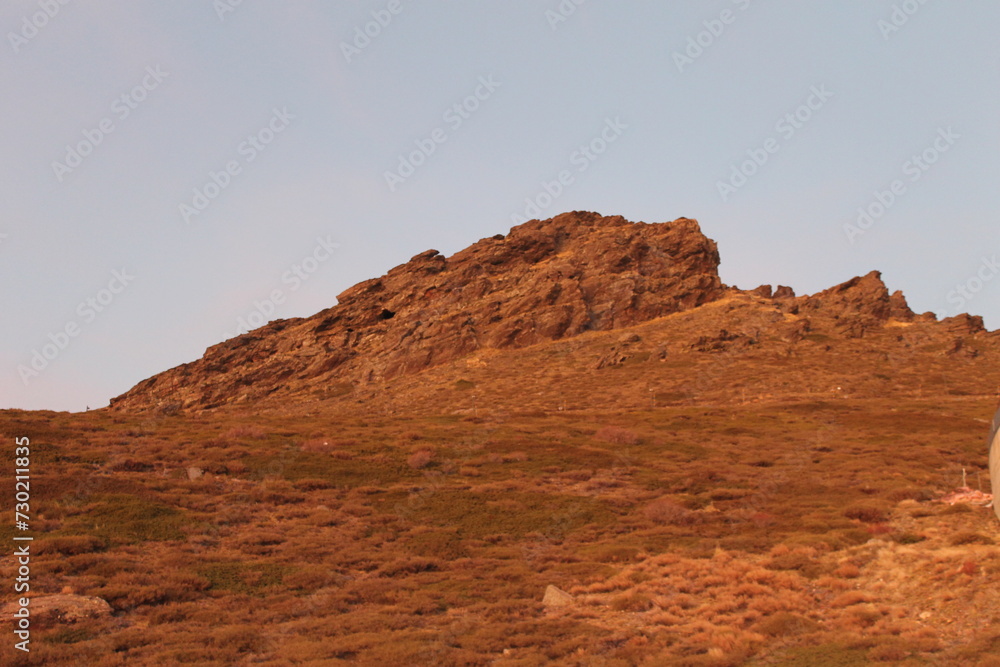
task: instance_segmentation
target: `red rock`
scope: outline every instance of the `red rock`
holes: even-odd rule
[[[111,402],[116,409],[141,409],[161,406],[210,407],[308,389],[317,390],[330,381],[373,382],[448,362],[482,348],[516,348],[590,331],[621,328],[708,303],[725,294],[717,271],[719,260],[716,244],[703,235],[696,221],[683,218],[664,224],[631,223],[619,216],[603,217],[594,213],[576,212],[516,226],[508,235],[484,239],[446,259],[433,249],[423,252],[379,278],[361,282],[338,295],[338,304],[309,318],[278,321],[209,348],[203,358],[152,377]]]
[[[271,399],[341,396],[356,388],[378,389],[388,379],[420,372],[489,349],[516,349],[596,331],[624,329],[682,312],[698,313],[693,335],[675,349],[692,353],[724,355],[728,362],[778,340],[784,346],[778,354],[794,357],[798,345],[824,340],[827,352],[836,338],[856,339],[880,332],[889,322],[914,324],[916,333],[912,342],[897,330],[897,339],[907,350],[918,340],[953,346],[952,354],[977,352],[956,339],[983,331],[982,318],[962,315],[937,323],[933,315],[914,316],[901,292],[889,293],[877,270],[812,295],[797,297],[791,287],[765,285],[748,292],[724,286],[718,276],[719,255],[715,243],[703,235],[696,221],[684,218],[667,223],[645,224],[583,211],[518,225],[507,234],[486,238],[447,258],[434,249],[422,252],[378,278],[364,281],[340,293],[337,304],[310,317],[277,321],[209,348],[201,359],[158,374],[111,401],[112,409],[174,411],[185,408],[201,409]],[[650,350],[627,333],[595,359],[591,369],[602,369],[667,357],[667,338]]]

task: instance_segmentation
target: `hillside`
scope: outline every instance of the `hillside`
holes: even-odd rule
[[[984,442],[996,401],[998,337],[978,317],[918,315],[873,272],[812,295],[798,296],[788,287],[741,290],[719,281],[717,248],[691,219],[648,225],[582,212],[525,224],[445,258],[432,251],[343,293],[335,306],[308,318],[279,321],[210,348],[203,358],[147,379],[103,409],[82,414],[0,411],[0,434],[33,440],[34,592],[38,604],[30,656],[0,644],[0,663],[19,665],[152,665],[156,664],[592,666],[667,665],[1000,665],[999,531],[991,509],[940,500],[962,484],[989,491]],[[8,555],[1,564],[10,579],[17,566]]]
[[[505,379],[531,374],[530,396],[547,396],[544,406],[638,406],[682,403],[710,394],[749,399],[802,394],[885,395],[886,390],[918,393],[924,384],[937,384],[938,390],[991,396],[996,386],[986,370],[998,336],[984,330],[981,318],[962,315],[938,322],[933,314],[914,315],[901,292],[890,293],[876,271],[813,295],[796,297],[791,288],[762,286],[748,292],[723,285],[718,276],[719,257],[715,243],[703,235],[697,221],[682,218],[669,223],[630,223],[622,218],[577,212],[516,226],[509,234],[485,239],[447,259],[431,249],[378,278],[363,282],[338,295],[338,304],[311,317],[277,321],[209,348],[201,359],[156,375],[111,401],[112,410],[197,410],[252,403],[257,409],[284,408],[333,397],[356,406],[374,400],[438,409],[436,394],[449,389],[448,381],[480,382],[482,397],[494,406],[530,400],[521,392],[512,393]],[[598,371],[638,365],[618,374],[626,382],[618,396],[597,398],[587,390],[588,378]],[[955,386],[940,386],[951,370],[963,368]],[[655,396],[629,401],[637,383]]]

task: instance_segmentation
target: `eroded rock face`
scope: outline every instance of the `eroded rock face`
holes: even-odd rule
[[[792,347],[812,340],[862,339],[892,327],[931,324],[954,340],[983,333],[982,318],[960,315],[937,323],[933,313],[914,315],[901,292],[890,293],[877,270],[812,295],[796,296],[791,287],[763,285],[747,292],[722,285],[718,275],[719,257],[715,243],[703,235],[696,221],[684,218],[667,223],[645,224],[581,211],[515,226],[508,234],[484,239],[448,258],[431,249],[377,278],[359,283],[339,295],[337,305],[308,318],[280,320],[209,348],[203,358],[152,377],[111,402],[112,408],[130,410],[202,409],[272,398],[335,398],[362,387],[378,390],[382,381],[449,363],[483,350],[521,348],[588,332],[629,328],[668,315],[694,310],[701,321],[685,350],[699,354],[744,353],[776,339]],[[667,349],[637,351],[642,339],[627,332],[593,365],[597,370],[631,363],[641,356],[666,359]],[[977,353],[960,339],[950,355]]]
[[[152,377],[110,403],[117,409],[145,409],[175,405],[206,408],[292,392],[321,391],[331,384],[373,382],[447,362],[482,348],[513,348],[590,332],[625,327],[717,300],[725,291],[717,272],[719,257],[715,243],[703,235],[697,221],[683,218],[668,223],[648,224],[574,211],[543,221],[532,221],[513,228],[509,234],[484,239],[448,258],[430,249],[381,277],[363,282],[338,295],[338,304],[309,318],[277,321],[208,349],[203,358]]]
[[[890,294],[878,271],[873,271],[864,276],[854,278],[817,294],[798,298],[796,302],[799,313],[805,315],[821,314],[837,321],[836,330],[848,338],[862,337],[866,332],[883,326],[891,319],[910,322],[915,317],[901,292]]]

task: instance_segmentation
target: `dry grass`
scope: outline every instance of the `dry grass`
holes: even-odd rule
[[[946,394],[960,382],[929,350],[924,371],[940,380],[941,396],[921,397],[908,389],[887,397],[883,381],[855,373],[852,400],[832,397],[766,340],[742,353],[682,353],[595,371],[606,340],[597,334],[563,342],[523,350],[524,367],[437,369],[422,375],[420,393],[412,377],[397,380],[382,402],[361,403],[361,390],[312,405],[188,415],[0,412],[0,434],[31,436],[35,449],[33,593],[41,596],[69,589],[109,600],[114,617],[38,627],[37,650],[25,657],[0,644],[0,663],[15,665],[261,664],[266,665],[716,665],[986,664],[1000,647],[998,530],[989,509],[945,505],[930,500],[960,483],[962,468],[985,481],[981,418],[991,412],[991,398]],[[825,380],[847,373],[862,346],[890,345],[880,332],[866,341],[810,341]],[[540,603],[550,583],[574,595],[573,605],[549,609]],[[640,331],[644,346],[675,345],[651,328]],[[758,381],[751,372],[766,357],[777,370]],[[528,368],[537,373],[532,392],[519,391]],[[741,401],[739,387],[771,398]],[[696,368],[704,380],[675,387]],[[14,565],[6,559],[0,573],[8,581]],[[0,524],[0,538],[10,543],[11,527]],[[0,457],[10,470],[10,447]]]

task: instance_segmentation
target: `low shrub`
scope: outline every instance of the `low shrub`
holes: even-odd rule
[[[949,543],[953,546],[959,546],[973,544],[977,544],[990,545],[995,543],[990,537],[971,531],[963,531],[954,535],[949,539]]]
[[[40,555],[54,553],[65,555],[76,555],[104,551],[107,547],[107,540],[88,535],[83,536],[51,537],[36,543],[35,552]]]
[[[763,619],[754,626],[755,632],[774,637],[781,637],[812,633],[821,629],[817,622],[797,614],[789,612],[778,612]]]
[[[647,519],[659,524],[682,525],[692,525],[699,522],[700,518],[698,514],[669,499],[659,499],[651,502],[643,508],[643,513]]]
[[[641,612],[646,611],[652,608],[653,603],[650,597],[646,595],[634,592],[616,597],[611,601],[611,608],[617,611],[636,612]]]
[[[639,436],[627,429],[614,426],[604,426],[597,430],[594,435],[594,438],[612,444],[629,446],[633,446],[639,444],[640,440]]]
[[[183,512],[172,507],[144,498],[121,494],[105,496],[85,513],[75,516],[72,521],[67,522],[66,532],[81,532],[114,544],[133,544],[148,541],[166,541],[183,539],[185,534],[183,529],[187,522]]]
[[[883,523],[889,520],[883,508],[871,505],[856,505],[848,508],[843,513],[845,517],[858,520],[864,523]]]
[[[280,585],[284,577],[289,571],[289,567],[275,563],[250,563],[239,561],[233,562],[219,562],[211,564],[199,570],[199,574],[208,581],[212,590],[225,591],[261,596],[267,589]]]
[[[421,469],[428,466],[434,459],[434,450],[424,448],[418,450],[409,456],[407,460],[407,464],[410,468],[417,469]]]

